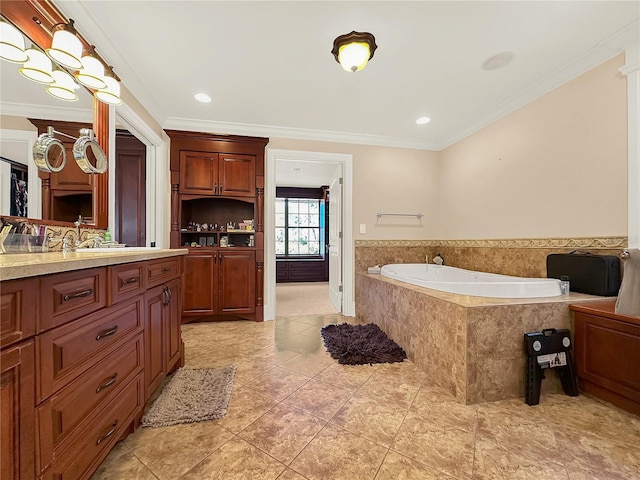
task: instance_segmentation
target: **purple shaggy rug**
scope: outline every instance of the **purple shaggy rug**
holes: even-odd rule
[[[357,325],[344,323],[328,325],[322,328],[321,332],[327,351],[341,364],[355,365],[379,363],[389,363],[402,362],[406,357],[405,351],[391,339],[375,324]]]

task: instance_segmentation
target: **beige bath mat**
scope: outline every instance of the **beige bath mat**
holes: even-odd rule
[[[219,368],[181,368],[177,370],[169,382],[164,388],[158,398],[144,415],[141,422],[142,427],[160,427],[184,423],[191,423],[222,418],[226,413],[233,385],[236,369],[235,365]]]

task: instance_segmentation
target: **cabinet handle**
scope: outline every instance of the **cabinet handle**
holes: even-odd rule
[[[63,297],[63,301],[68,301],[74,299],[85,297],[92,295],[94,291],[91,287],[90,289],[80,292],[73,294],[68,294]]]
[[[169,302],[169,298],[167,290],[167,286],[163,286],[163,305],[166,306]]]
[[[119,327],[117,325],[109,329],[103,331],[99,333],[96,337],[96,341],[98,341],[106,337],[113,335],[117,332]]]
[[[96,393],[98,393],[114,384],[117,380],[118,374],[114,373],[112,377],[105,383],[101,385],[96,388]]]
[[[115,420],[110,429],[107,433],[102,436],[96,441],[96,445],[98,445],[108,438],[115,432],[117,428],[118,420]]]
[[[170,288],[168,286],[167,289],[168,299],[167,304],[171,303],[172,297],[172,292]]]
[[[166,267],[161,270],[161,273],[166,273],[171,271],[172,270],[171,267]]]
[[[139,283],[140,281],[140,277],[133,277],[128,279],[122,280],[122,286],[129,285],[127,284]]]

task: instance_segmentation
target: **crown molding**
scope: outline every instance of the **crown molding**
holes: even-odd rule
[[[93,119],[93,111],[89,109],[82,109],[59,106],[54,107],[45,105],[26,104],[7,102],[0,102],[0,111],[2,115],[51,120],[82,122],[92,123]]]
[[[169,129],[198,131],[208,133],[219,133],[254,136],[285,138],[292,139],[367,145],[425,150],[437,150],[437,144],[406,138],[327,131],[274,126],[211,121],[173,117],[169,117],[162,128]]]

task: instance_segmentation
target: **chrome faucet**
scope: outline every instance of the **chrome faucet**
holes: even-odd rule
[[[98,234],[89,234],[87,238],[83,241],[76,240],[76,249],[81,248],[97,248],[101,246],[102,240],[101,236]]]

